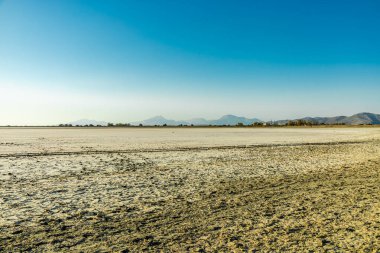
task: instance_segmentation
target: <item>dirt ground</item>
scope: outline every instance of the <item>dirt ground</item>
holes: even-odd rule
[[[66,129],[2,128],[0,132],[0,252],[7,252],[203,252],[380,252],[380,128],[317,128],[255,129],[251,128],[179,129]]]

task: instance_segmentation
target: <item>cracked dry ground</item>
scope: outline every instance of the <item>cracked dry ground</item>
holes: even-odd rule
[[[265,146],[242,148],[211,148],[207,150],[192,149],[175,151],[112,153],[58,155],[22,156],[0,157],[0,251],[9,252],[27,251],[40,252],[139,252],[143,251],[160,252],[343,252],[379,252],[380,246],[380,141],[374,140],[355,143],[335,143],[316,145]]]

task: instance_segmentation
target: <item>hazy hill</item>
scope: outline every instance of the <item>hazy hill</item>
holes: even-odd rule
[[[214,125],[235,125],[239,123],[243,123],[245,125],[250,125],[254,123],[255,122],[259,122],[260,120],[255,118],[251,119],[243,117],[239,117],[234,115],[226,115],[224,116],[223,116],[219,119],[215,120],[211,120],[209,124]]]
[[[359,113],[351,116],[347,116],[325,117],[306,117],[301,119],[304,120],[320,124],[340,124],[353,125],[370,124],[377,125],[375,124],[380,124],[380,115],[371,113],[363,112],[365,113]],[[281,121],[276,121],[276,123],[281,125],[285,124],[289,121],[287,120],[279,120]]]
[[[254,118],[252,119],[247,118],[243,117],[239,117],[234,115],[225,115],[218,119],[214,120],[207,120],[203,118],[196,118],[188,120],[182,121],[178,121],[164,118],[163,116],[158,116],[141,121],[137,122],[133,122],[130,124],[134,125],[138,125],[140,124],[148,126],[161,125],[176,126],[181,124],[184,125],[235,125],[239,123],[243,123],[245,125],[250,125],[255,122],[259,122],[260,120]]]
[[[356,114],[343,120],[344,123],[355,125],[362,124],[380,124],[380,114],[366,113],[358,113],[360,114]]]
[[[211,124],[208,122],[210,121],[203,118],[195,118],[193,119],[188,120],[186,121],[190,124],[197,125],[207,125]]]
[[[107,126],[107,122],[103,121],[99,121],[86,119],[82,119],[75,121],[67,123],[72,125],[75,126],[93,125],[95,126],[99,125],[103,126]]]
[[[131,125],[137,125],[141,124],[145,126],[163,125],[165,124],[171,126],[176,126],[182,124],[184,125],[189,123],[182,121],[178,121],[164,118],[163,116],[156,116],[145,120],[136,122],[132,122]]]

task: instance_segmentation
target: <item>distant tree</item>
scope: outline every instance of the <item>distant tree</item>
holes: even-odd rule
[[[59,124],[59,127],[72,127],[72,124]]]
[[[236,126],[240,127],[244,126],[244,124],[240,122],[239,123],[238,122]]]
[[[112,123],[108,123],[107,126],[109,127],[113,127],[115,125]]]
[[[166,127],[167,125],[168,124],[163,124],[163,127]]]
[[[284,125],[289,126],[294,126],[295,124],[295,122],[290,120]]]
[[[143,123],[142,125],[140,122],[139,127],[143,127]]]
[[[116,123],[115,126],[118,127],[128,127],[131,125],[128,123]]]
[[[284,125],[288,126],[312,126],[313,124],[313,122],[300,119],[299,120],[289,121]]]

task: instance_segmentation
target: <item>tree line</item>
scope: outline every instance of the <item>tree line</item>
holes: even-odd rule
[[[85,125],[60,124],[57,126],[62,127],[272,127],[295,126],[309,126],[332,125],[346,125],[343,123],[329,124],[321,123],[314,121],[309,121],[300,119],[298,120],[290,120],[284,123],[280,124],[275,121],[261,122],[255,122],[249,125],[246,125],[242,123],[238,123],[235,125],[195,125],[191,124],[191,125],[182,124],[174,126],[168,126],[167,124],[157,125],[149,125],[149,126],[141,124],[137,125],[132,125],[129,123],[109,123],[105,126],[101,125],[95,125],[91,124]]]

